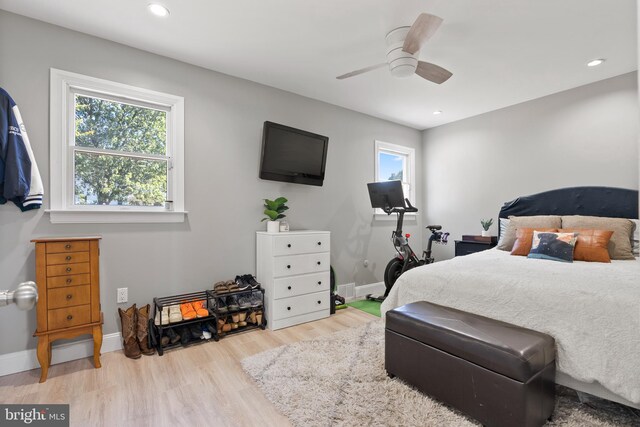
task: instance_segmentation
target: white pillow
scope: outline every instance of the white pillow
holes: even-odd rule
[[[640,257],[640,220],[636,219],[631,219],[635,224],[635,229],[631,238],[632,248],[633,255],[636,257]]]
[[[499,233],[500,237],[499,240],[497,244],[498,246],[503,242],[506,232],[506,230],[510,222],[510,220],[505,218],[499,218]]]

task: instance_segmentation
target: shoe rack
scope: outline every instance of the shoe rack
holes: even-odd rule
[[[242,332],[259,328],[265,330],[267,323],[264,307],[264,290],[259,286],[256,288],[220,293],[213,290],[207,290],[208,302],[212,306],[218,322],[218,333],[220,338]],[[259,305],[231,310],[227,304],[227,311],[220,311],[220,306],[218,303],[218,299],[228,300],[230,296],[238,299],[249,296],[257,293],[259,296]],[[215,301],[214,305],[210,301]]]
[[[185,347],[200,343],[219,340],[217,329],[217,317],[215,312],[210,305],[207,291],[196,292],[165,297],[157,297],[153,299],[153,313],[149,320],[149,332],[150,345],[157,349],[158,355],[162,356],[164,351],[178,347]],[[168,321],[166,313],[163,309],[173,306],[188,303],[193,303],[198,301],[205,301],[208,316],[164,324]],[[194,326],[201,329],[210,321],[211,328],[207,328],[213,336],[209,339],[202,339],[189,336],[188,341],[184,336],[185,333],[190,332],[189,328]],[[173,336],[172,332],[180,336],[180,339],[174,342],[170,342],[164,346],[162,344],[162,337],[170,334]],[[158,315],[159,325],[155,325],[156,314]]]

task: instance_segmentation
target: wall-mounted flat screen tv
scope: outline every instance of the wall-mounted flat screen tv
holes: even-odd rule
[[[264,124],[260,172],[260,179],[271,180],[311,185],[322,186],[324,178],[328,143],[328,137],[267,121]]]

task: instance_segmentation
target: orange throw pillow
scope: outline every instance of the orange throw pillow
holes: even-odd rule
[[[574,251],[574,260],[578,261],[595,262],[610,263],[611,261],[608,249],[608,244],[610,239],[614,232],[606,230],[583,229],[575,228],[559,229],[560,232],[574,232],[578,234]]]
[[[524,256],[528,256],[532,246],[533,236],[533,231],[546,232],[558,232],[558,229],[554,228],[517,228],[516,231],[516,240],[511,251],[511,255]]]

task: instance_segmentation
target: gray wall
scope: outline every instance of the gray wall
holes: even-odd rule
[[[593,185],[638,188],[638,104],[637,77],[635,72],[598,82],[428,130],[423,133],[424,209],[426,222],[442,223],[451,234],[451,241],[460,238],[462,234],[481,234],[480,219],[493,217],[496,222],[498,212],[503,203],[520,196],[563,187]],[[436,248],[436,256],[448,258],[453,256],[454,246]],[[497,224],[490,230],[497,235]]]
[[[35,236],[101,234],[101,299],[105,320],[104,333],[117,332],[116,287],[129,287],[129,303],[147,304],[153,297],[206,288],[213,282],[255,270],[255,230],[263,230],[261,198],[284,195],[290,199],[289,220],[292,228],[320,229],[332,231],[332,263],[336,268],[339,283],[365,284],[380,281],[384,267],[393,251],[388,239],[392,225],[386,221],[373,221],[365,184],[373,179],[374,139],[415,147],[418,163],[418,178],[421,183],[422,139],[419,131],[279,90],[207,70],[48,24],[0,11],[0,85],[12,95],[20,107],[47,190],[49,170],[49,68],[52,67],[178,95],[185,96],[186,208],[190,212],[185,224],[99,225],[52,225],[44,209],[23,213],[11,204],[0,206],[0,260],[3,288],[13,287],[20,281],[34,278],[34,249],[29,240]],[[266,119],[326,135],[330,138],[325,182],[323,188],[263,181],[258,178],[262,125]],[[34,347],[35,311],[24,313],[11,306],[0,311],[1,354]],[[418,218],[406,230],[417,235],[420,230]],[[368,268],[361,266],[364,259],[371,261]]]

